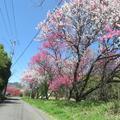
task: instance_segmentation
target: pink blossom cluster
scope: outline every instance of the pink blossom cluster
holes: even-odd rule
[[[19,96],[21,93],[20,89],[19,89],[14,86],[9,85],[8,87],[7,85],[7,88],[6,93],[11,95],[12,96]]]
[[[51,83],[50,81],[50,85],[49,88],[53,91],[58,91],[60,87],[65,86],[69,86],[71,82],[70,78],[68,77],[70,76],[65,75],[63,76],[57,76]]]
[[[31,64],[39,63],[45,61],[47,58],[47,51],[43,51],[39,53],[38,53],[34,56],[32,57]]]
[[[101,41],[111,39],[111,38],[120,36],[120,30],[112,30],[111,28],[109,32],[108,30],[108,33],[104,35],[100,38]]]

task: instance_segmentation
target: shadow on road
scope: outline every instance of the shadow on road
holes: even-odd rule
[[[19,98],[14,98],[10,97],[12,98],[7,98],[7,100],[15,100],[16,101],[21,99]]]
[[[19,103],[15,101],[6,100],[2,103],[5,104],[19,104]]]
[[[18,98],[17,98],[12,97],[8,98],[0,103],[0,106],[3,106],[7,104],[19,104],[19,100],[21,99]]]

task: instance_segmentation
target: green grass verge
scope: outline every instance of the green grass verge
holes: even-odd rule
[[[52,115],[55,120],[120,120],[120,116],[119,113],[114,114],[112,110],[109,108],[112,108],[114,104],[112,103],[114,102],[103,103],[105,102],[89,102],[83,101],[79,103],[77,103],[70,101],[56,100],[35,100],[27,98],[23,98],[23,100],[36,107],[46,112],[50,115]]]

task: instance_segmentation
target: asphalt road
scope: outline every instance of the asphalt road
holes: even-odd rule
[[[0,120],[50,120],[46,114],[39,110],[35,108],[24,102],[18,98],[17,98],[13,97],[15,98],[10,98],[7,100],[3,102],[5,103],[0,104]]]

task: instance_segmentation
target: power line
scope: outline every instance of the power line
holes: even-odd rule
[[[60,0],[57,5],[57,7],[60,6],[63,1],[64,0]]]
[[[8,21],[8,22],[10,29],[12,29],[12,27],[9,14],[8,11],[6,0],[4,0],[4,2],[5,10]],[[14,11],[14,5],[13,0],[12,1],[12,9],[14,22],[15,32],[16,36],[17,36],[17,32],[15,31],[17,31],[16,27],[16,23]],[[17,44],[13,44],[16,42],[13,40],[9,40],[11,44],[12,49],[11,52],[12,57],[13,57],[15,50],[15,45]],[[12,35],[14,32],[14,30],[12,33],[12,30],[10,30]],[[9,29],[8,32],[9,34]]]
[[[46,0],[42,0],[38,5],[40,8],[42,6],[45,1]]]
[[[13,68],[21,58],[25,53],[32,43],[33,41],[36,37],[38,35],[39,31],[38,31],[31,41],[30,41],[22,52],[18,57],[12,66]],[[42,6],[42,4],[43,4],[45,0],[42,0],[40,4],[37,6]],[[61,4],[62,0],[58,3],[57,7],[58,6]],[[12,1],[13,3],[13,0]],[[14,10],[14,9],[13,8],[13,10]],[[14,15],[14,17],[15,17],[15,16]]]
[[[12,25],[11,24],[9,15],[7,6],[6,1],[7,0],[4,0],[4,4],[7,17],[9,25],[9,26],[12,30]],[[11,31],[11,30],[10,29],[10,31]]]
[[[46,0],[40,0],[37,2],[34,1],[33,3],[33,0],[29,0],[34,4],[37,4],[34,6],[39,7],[41,7],[45,1]]]
[[[0,14],[4,25],[6,30],[5,29],[6,34],[8,34],[9,36],[9,34],[6,22],[5,23],[5,19],[1,8],[0,9]],[[7,39],[7,44],[10,44],[8,41]]]
[[[17,31],[16,20],[14,6],[14,2],[15,1],[11,0],[12,8],[13,20],[15,21],[13,21],[15,33],[15,37],[16,37],[15,41],[11,41],[11,42],[13,46],[12,45],[13,48],[11,53],[12,57],[13,58],[15,54],[15,47],[17,43],[16,44],[16,39],[19,44],[19,42],[17,38]]]
[[[5,23],[5,19],[1,8],[0,9],[0,14],[4,25],[6,29],[7,34],[9,34],[6,22]]]
[[[12,9],[13,15],[14,23],[15,35],[18,42],[19,42],[17,38],[17,29],[16,20],[14,7],[14,1],[12,0]]]
[[[32,43],[38,34],[40,32],[38,31],[33,38],[27,45],[20,55],[18,57],[12,66],[13,68],[21,58],[25,53]]]
[[[11,39],[12,50],[11,48],[11,56],[12,60],[15,54],[15,51],[16,41],[12,41]]]
[[[0,9],[0,13],[2,20],[2,21],[4,25],[6,34],[9,36],[9,31],[6,23],[5,18],[3,14],[1,7]],[[12,57],[15,50],[15,46],[13,45],[14,43],[15,42],[9,39],[9,42],[7,38],[6,43],[11,46],[10,47],[12,50],[11,55],[12,53]]]
[[[39,7],[43,7],[42,6],[46,0],[39,0],[37,5],[35,6]],[[57,2],[57,7],[60,6],[63,1],[64,0],[59,0],[58,4]],[[33,3],[34,3],[33,0],[29,0]]]

